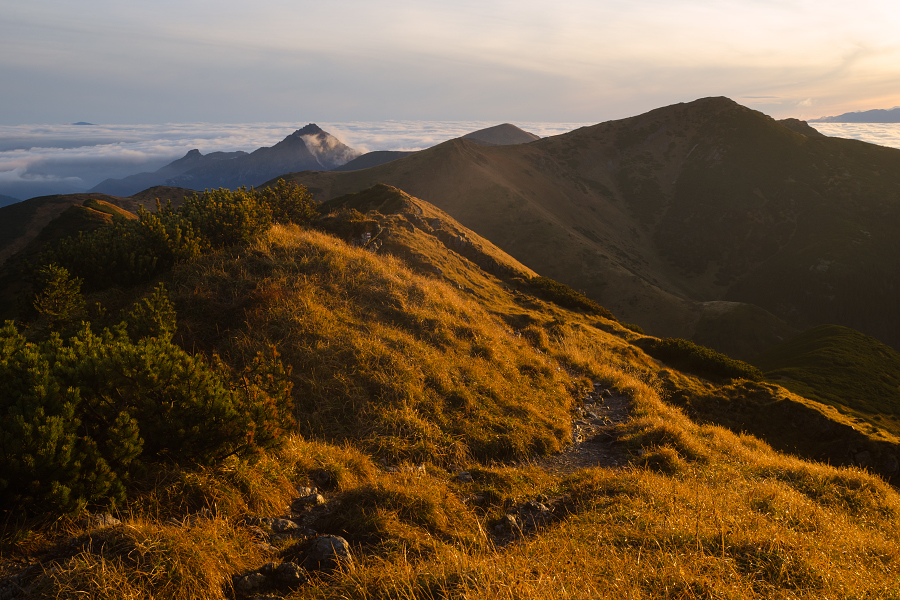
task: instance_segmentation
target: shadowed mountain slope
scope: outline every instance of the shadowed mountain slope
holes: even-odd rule
[[[469,133],[461,137],[483,145],[508,145],[526,143],[540,139],[539,136],[526,132],[515,126],[507,123]],[[362,155],[345,164],[330,170],[337,171],[348,171],[359,170],[381,165],[411,155],[415,151],[373,151]]]
[[[900,353],[873,338],[846,327],[831,325],[822,325],[809,330],[760,354],[752,362],[762,370],[768,379],[802,396],[834,406],[879,427],[884,427],[900,435]]]
[[[778,123],[798,133],[800,133],[809,137],[816,137],[825,136],[823,134],[809,125],[807,121],[800,120],[795,118],[788,118],[786,119],[778,120]]]
[[[91,193],[46,196],[38,197],[0,208],[0,263],[24,248],[54,219],[71,207],[84,205],[87,201],[96,201],[117,207],[131,213],[136,213],[142,205],[148,210],[155,211],[157,198],[163,203],[171,200],[175,206],[180,204],[186,194],[194,191],[161,186],[157,186],[127,198],[110,196],[105,194]]]
[[[190,151],[182,158],[172,162],[152,173],[146,172],[133,175],[120,179],[107,179],[91,189],[88,193],[102,193],[115,196],[130,196],[151,187],[163,185],[168,180],[183,174],[193,169],[200,168],[221,161],[227,161],[247,155],[244,151],[228,152],[213,152],[206,155],[201,154],[199,150],[195,149]]]
[[[126,198],[119,198],[101,194],[70,194],[38,197],[0,208],[0,261],[4,261],[13,254],[24,248],[32,240],[54,219],[73,206],[80,206],[87,200],[99,200],[135,213],[138,209],[138,203]]]
[[[384,164],[410,155],[415,151],[373,151],[364,154],[346,163],[331,170],[336,171],[350,171],[364,169]]]
[[[743,310],[743,304],[757,305],[766,325],[746,323],[740,335],[764,335],[760,343],[741,351],[746,358],[810,326],[831,321],[858,329],[893,345],[900,345],[900,323],[891,316],[900,278],[900,151],[853,140],[804,135],[726,98],[709,98],[658,109],[637,117],[603,123],[521,146],[480,146],[459,138],[370,170],[342,173],[306,172],[290,176],[324,200],[381,182],[394,185],[437,206],[533,269],[582,291],[620,316],[659,336],[692,337],[709,310]],[[713,329],[703,343],[727,351],[731,334],[717,338]],[[737,312],[727,319],[733,328],[744,323]],[[734,304],[713,306],[705,303],[725,300]]]
[[[46,218],[51,212],[61,208],[61,212],[53,218],[32,237],[20,236],[3,249],[4,261],[0,266],[0,320],[12,319],[18,316],[19,304],[30,284],[26,272],[29,261],[35,261],[46,246],[55,243],[64,238],[77,235],[81,232],[88,232],[112,224],[115,219],[137,219],[136,214],[106,200],[94,198],[84,199],[82,204],[65,204],[61,202],[55,202],[38,208],[40,219]],[[33,217],[28,224],[33,228],[40,222]],[[126,199],[108,198],[114,201],[121,201]]]
[[[1,194],[0,195],[0,206],[4,206],[20,202],[18,198]]]

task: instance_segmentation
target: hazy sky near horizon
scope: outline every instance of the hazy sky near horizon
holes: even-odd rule
[[[891,0],[717,0],[293,0],[154,0],[0,0],[0,124],[93,122],[110,123],[337,121],[398,119],[598,122],[637,114],[656,107],[721,94],[773,116],[809,118],[900,105],[900,6]]]

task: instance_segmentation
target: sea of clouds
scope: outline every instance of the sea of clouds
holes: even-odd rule
[[[215,124],[209,123],[146,125],[34,125],[0,126],[0,194],[25,199],[40,195],[86,191],[107,178],[120,178],[140,172],[154,171],[196,148],[204,154],[215,151],[251,151],[275,144],[307,123],[303,122]],[[484,121],[386,121],[372,122],[317,123],[324,129],[348,145],[362,152],[374,150],[419,150],[467,133],[498,124]],[[543,123],[522,122],[517,125],[542,137],[564,133],[585,124],[581,123]]]
[[[154,171],[197,147],[202,153],[240,150],[251,152],[260,147],[273,145],[307,123],[302,122],[277,123],[216,124],[208,123],[147,125],[34,125],[0,126],[0,194],[22,199],[48,194],[84,192],[107,178],[120,178],[140,172]],[[482,121],[383,121],[366,122],[317,123],[324,129],[348,145],[362,152],[374,150],[419,150],[497,123]],[[826,135],[854,138],[900,149],[900,124],[868,124],[814,123],[815,127]],[[516,122],[516,126],[541,136],[558,135],[588,123]]]
[[[900,148],[900,123],[809,123],[815,129],[828,136],[854,139],[889,147]]]

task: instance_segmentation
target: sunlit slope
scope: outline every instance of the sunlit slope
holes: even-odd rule
[[[568,310],[528,294],[515,261],[426,203],[396,189],[378,186],[335,203],[346,206],[312,224],[335,234],[293,226],[276,226],[253,240],[192,259],[161,275],[178,311],[178,339],[183,348],[218,358],[216,367],[239,375],[256,352],[276,350],[291,372],[297,431],[250,461],[231,456],[216,465],[160,464],[133,486],[125,503],[112,509],[123,524],[100,529],[89,519],[47,519],[39,523],[6,522],[0,548],[0,577],[11,575],[21,598],[170,598],[218,600],[252,597],[235,583],[267,564],[301,558],[307,535],[340,535],[349,542],[354,565],[278,592],[291,599],[358,598],[616,598],[887,598],[900,595],[900,494],[873,473],[803,460],[773,451],[767,443],[819,458],[814,443],[829,444],[847,463],[898,455],[896,440],[875,431],[846,436],[849,425],[837,410],[796,396],[774,384],[702,379],[663,366],[635,346],[641,336],[592,312]],[[595,383],[628,400],[628,411],[602,438],[601,445],[621,459],[615,468],[587,467],[565,474],[542,467],[541,457],[570,444],[573,420],[588,418],[582,402]],[[300,486],[318,486],[324,504],[294,513]],[[273,517],[294,517],[315,531],[277,535]],[[91,301],[145,296],[154,283],[90,296]],[[525,524],[543,505],[546,519],[534,528]],[[523,529],[507,526],[513,514]]]
[[[373,219],[380,216],[393,215],[402,219],[392,226],[379,224],[381,231],[373,231],[375,241],[380,246],[387,242],[386,250],[399,243],[411,254],[418,251],[425,251],[425,247],[436,243],[437,252],[427,252],[427,261],[432,269],[436,268],[449,277],[452,272],[462,273],[459,268],[446,269],[438,266],[445,262],[466,258],[480,268],[473,269],[469,267],[463,270],[475,272],[482,276],[488,273],[509,278],[514,277],[533,277],[537,274],[486,239],[460,224],[446,213],[432,205],[390,186],[379,184],[359,193],[338,197],[321,205],[320,210],[325,213],[349,208],[366,214],[374,211]],[[430,245],[424,241],[433,238]],[[411,237],[406,242],[403,237]]]
[[[900,266],[900,151],[855,141],[803,134],[725,98],[709,98],[655,110],[637,117],[604,123],[523,145],[487,147],[457,139],[379,167],[348,173],[295,173],[292,178],[309,186],[321,200],[364,189],[379,181],[393,185],[434,204],[537,271],[583,291],[621,317],[657,335],[693,336],[706,307],[697,303],[723,300],[757,305],[771,314],[772,332],[747,353],[781,342],[795,332],[827,321],[850,326],[896,346],[900,341],[900,323],[890,318]],[[744,329],[751,335],[759,329],[748,324]],[[723,350],[726,335],[716,341]]]
[[[178,188],[156,187],[144,191],[127,198],[112,196],[100,193],[69,194],[37,197],[0,208],[0,262],[4,261],[27,245],[52,221],[74,206],[82,206],[87,202],[92,201],[114,206],[131,213],[136,213],[142,205],[148,210],[155,210],[157,198],[164,204],[169,200],[178,205],[188,191]]]
[[[175,300],[183,319],[184,344],[235,357],[250,357],[274,344],[286,364],[292,367],[297,418],[302,434],[336,441],[351,439],[384,458],[455,464],[471,458],[518,458],[559,449],[568,438],[569,377],[503,322],[457,288],[438,279],[411,273],[398,258],[380,257],[326,234],[277,226],[246,253],[221,253],[185,266],[176,272]]]
[[[896,484],[900,475],[900,440],[890,422],[870,424],[830,405],[795,394],[777,384],[740,381],[724,384],[715,384],[670,370],[660,374],[659,381],[667,402],[679,407],[698,422],[717,424],[737,432],[746,432],[764,440],[780,451],[828,464],[863,467]]]

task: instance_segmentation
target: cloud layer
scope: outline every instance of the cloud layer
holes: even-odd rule
[[[155,170],[195,148],[205,154],[214,151],[252,151],[260,147],[273,145],[306,123],[269,123],[223,124],[196,123],[156,125],[106,125],[78,126],[74,125],[0,126],[0,193],[23,199],[46,194],[82,192],[109,178],[119,178],[136,173]],[[318,123],[321,127],[351,147],[363,152],[371,150],[417,150],[498,123],[477,121],[453,122],[390,121],[380,122]],[[580,123],[518,123],[522,128],[542,136],[563,133],[584,124]]]
[[[812,125],[815,129],[828,136],[855,139],[881,145],[900,149],[900,124],[856,123],[813,123]]]

